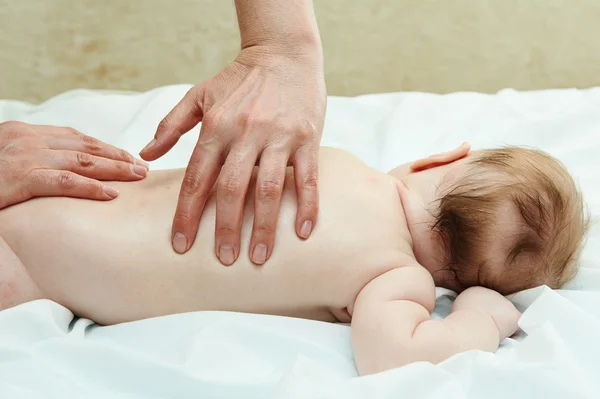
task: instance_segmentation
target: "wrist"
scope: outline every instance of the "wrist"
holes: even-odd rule
[[[269,0],[235,0],[242,50],[255,46],[266,47],[283,54],[295,53],[299,52],[303,53],[320,52],[321,43],[312,0],[297,0],[291,1]]]
[[[235,61],[240,64],[249,67],[260,66],[277,69],[279,65],[289,69],[289,62],[299,65],[313,67],[319,70],[323,70],[323,58],[320,46],[302,45],[298,44],[294,46],[286,46],[281,43],[264,43],[250,46],[243,48],[237,56]]]
[[[261,37],[256,35],[252,37],[247,38],[241,42],[241,50],[255,49],[276,56],[310,56],[318,58],[322,58],[322,47],[320,38],[318,33],[307,31],[305,32],[296,32],[292,34],[283,35],[280,37]]]
[[[472,318],[478,320],[482,324],[484,324],[488,326],[490,330],[497,334],[499,344],[503,339],[500,327],[494,318],[491,314],[482,310],[473,308],[464,308],[459,310],[464,314],[468,314]]]

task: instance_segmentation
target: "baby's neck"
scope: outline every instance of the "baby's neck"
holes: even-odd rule
[[[449,273],[443,270],[445,266],[445,250],[439,234],[432,229],[436,219],[432,212],[435,208],[438,197],[438,188],[443,176],[438,173],[423,173],[412,174],[399,179],[399,190],[402,204],[413,244],[413,251],[417,261],[431,273],[434,279],[436,286],[450,288],[446,282],[451,279]]]

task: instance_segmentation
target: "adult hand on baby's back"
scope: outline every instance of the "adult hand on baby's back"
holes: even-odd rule
[[[81,133],[71,128],[50,126],[34,125],[13,121],[0,123],[0,189],[2,193],[0,200],[0,209],[25,201],[34,197],[55,196],[64,196],[96,200],[111,200],[119,194],[114,188],[100,182],[99,180],[110,180],[131,181],[143,179],[146,175],[148,167],[146,163],[135,158],[126,152]]]
[[[297,45],[285,49],[258,45],[245,47],[233,62],[214,77],[192,88],[169,114],[161,121],[154,138],[140,154],[145,160],[154,160],[168,152],[176,143],[180,137],[202,121],[200,136],[186,171],[181,189],[172,229],[173,247],[178,254],[188,251],[195,240],[201,216],[210,193],[216,181],[216,206],[215,251],[223,265],[232,265],[240,254],[240,238],[245,200],[255,165],[259,165],[254,196],[254,223],[249,249],[250,257],[255,264],[263,264],[272,253],[287,165],[293,166],[298,204],[295,226],[296,234],[302,239],[308,238],[316,222],[318,210],[317,172],[318,152],[325,116],[326,94],[319,43],[307,48]]]

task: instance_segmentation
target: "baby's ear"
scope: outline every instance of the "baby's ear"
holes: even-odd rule
[[[432,155],[426,158],[421,159],[414,162],[410,166],[411,172],[416,172],[421,171],[435,167],[444,165],[449,164],[456,161],[461,159],[467,156],[470,151],[470,145],[465,142],[459,147],[451,151]]]

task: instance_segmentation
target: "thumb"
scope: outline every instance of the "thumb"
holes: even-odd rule
[[[190,89],[180,101],[165,117],[159,124],[153,139],[144,147],[140,153],[141,158],[147,161],[151,161],[159,158],[165,154],[177,143],[181,136],[196,126],[202,120],[203,114],[202,106],[204,95],[204,89],[202,85],[197,85]]]

